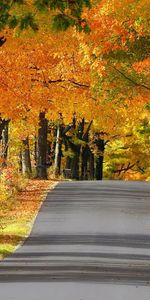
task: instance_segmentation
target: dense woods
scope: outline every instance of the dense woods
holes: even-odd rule
[[[52,177],[79,180],[126,179],[148,180],[150,173],[149,139],[150,127],[149,119],[150,109],[150,56],[149,9],[150,5],[148,0],[136,1],[131,0],[74,1],[39,1],[8,1],[6,6],[0,1],[1,12],[0,17],[1,38],[0,57],[0,158],[1,186],[12,188],[21,176],[45,179]]]

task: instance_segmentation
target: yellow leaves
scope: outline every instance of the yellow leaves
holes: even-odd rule
[[[10,200],[6,202],[9,204],[7,208],[7,215],[2,209],[2,204],[1,206],[0,213],[1,221],[0,225],[5,225],[0,227],[1,247],[1,254],[7,255],[14,251],[17,246],[29,235],[32,225],[33,220],[38,212],[38,211],[47,192],[47,190],[52,189],[54,185],[54,182],[46,180],[47,181],[41,180],[32,180],[26,181],[22,179],[19,182],[22,189],[21,191],[17,193],[15,201],[10,206]],[[0,259],[2,258],[4,257],[0,257]]]
[[[146,75],[150,74],[150,57],[149,57],[145,59],[144,60],[133,64],[133,68],[139,73],[144,73],[142,74]]]
[[[92,7],[88,15],[89,22],[92,30],[90,35],[84,37],[86,44],[90,45],[93,49],[93,53],[95,53],[95,48],[99,47],[99,55],[103,56],[113,51],[114,52],[117,50],[127,50],[128,41],[133,42],[137,37],[137,33],[139,36],[144,35],[149,36],[149,28],[148,24],[149,20],[148,13],[150,9],[150,2],[147,0],[136,1],[132,0],[125,0],[121,1],[115,0],[111,1],[109,0],[105,0]]]
[[[135,19],[137,23],[139,13],[147,4],[146,0],[138,1],[103,0],[95,6],[89,11],[86,9],[83,14],[89,21],[92,31],[90,34],[78,33],[71,27],[66,33],[53,33],[44,27],[44,23],[41,31],[34,36],[31,37],[11,39],[0,51],[1,60],[0,67],[0,91],[2,95],[0,105],[0,111],[8,117],[14,120],[27,116],[27,121],[31,124],[36,124],[39,111],[46,110],[48,117],[56,120],[60,111],[63,113],[65,122],[70,121],[74,112],[81,116],[85,116],[88,120],[95,119],[95,126],[102,128],[111,133],[117,129],[117,124],[132,119],[136,120],[137,115],[134,111],[134,104],[137,108],[136,111],[148,101],[148,95],[141,92],[140,87],[134,87],[129,83],[128,88],[125,80],[118,76],[109,62],[109,53],[116,53],[117,49],[127,51],[126,45],[129,40],[134,39]],[[146,60],[142,62],[134,64],[133,67],[138,73],[147,74],[149,69],[149,61]],[[117,67],[126,71],[126,69],[119,61]],[[129,15],[129,7],[131,10],[131,15]]]
[[[89,69],[81,64],[81,52],[79,52],[79,45],[74,37],[72,39],[73,43],[70,43],[70,37],[67,33],[62,35],[62,42],[59,36],[55,35],[53,42],[50,37],[46,38],[42,36],[40,42],[35,39],[29,39],[21,43],[16,40],[16,44],[13,51],[9,48],[2,53],[6,55],[3,61],[3,65],[7,71],[8,68],[9,73],[5,81],[6,85],[7,93],[5,93],[5,99],[9,99],[9,93],[11,100],[13,97],[11,113],[9,111],[9,117],[16,118],[16,114],[15,111],[18,112],[18,118],[22,118],[23,114],[27,116],[28,111],[40,111],[44,109],[48,111],[50,110],[50,114],[56,115],[60,109],[66,110],[65,106],[68,99],[84,97],[87,92],[85,92],[84,84],[88,86],[90,82],[89,73]],[[0,111],[6,111],[4,104],[3,109],[1,104]],[[68,117],[69,119],[74,108],[72,108]],[[67,40],[67,44],[63,45]],[[65,102],[64,106],[61,105]]]

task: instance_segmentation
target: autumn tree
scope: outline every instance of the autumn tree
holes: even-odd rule
[[[131,134],[128,125],[131,119],[133,128],[139,128],[144,121],[143,115],[147,113],[147,104],[149,101],[149,93],[150,89],[149,82],[149,55],[150,51],[149,44],[149,17],[148,13],[149,9],[149,1],[117,1],[101,1],[89,12],[85,11],[84,16],[88,18],[91,29],[91,32],[88,37],[83,34],[78,35],[81,44],[82,50],[85,56],[84,61],[89,65],[89,60],[93,76],[93,85],[94,97],[100,99],[100,103],[105,106],[109,103],[111,109],[110,122],[112,118],[115,122],[115,114],[120,115],[120,120],[125,125],[114,127],[114,132],[109,131],[110,126],[108,124],[106,131],[108,142],[115,136],[119,138],[120,136],[125,138]],[[134,164],[127,162],[125,167]],[[135,119],[136,109],[139,113]],[[131,147],[129,147],[131,154],[132,152]],[[107,109],[105,114],[109,113]],[[134,138],[138,136],[133,134]]]
[[[103,166],[106,174],[113,176],[119,175],[132,168],[143,169],[142,161],[148,146],[147,132],[148,128],[148,116],[149,112],[147,108],[149,93],[149,48],[148,5],[148,1],[106,1],[92,1],[93,5],[89,13],[89,1],[78,1],[78,5],[74,6],[76,1],[54,1],[48,1],[45,8],[52,19],[52,8],[56,12],[55,21],[62,21],[61,29],[69,29],[62,33],[52,32],[48,26],[49,20],[39,14],[40,28],[36,35],[27,30],[18,38],[9,38],[7,43],[1,48],[0,81],[1,100],[0,105],[1,119],[10,122],[10,126],[18,126],[16,130],[21,142],[23,170],[31,170],[30,159],[33,167],[33,156],[36,165],[37,173],[40,178],[47,178],[48,158],[52,152],[55,175],[61,175],[63,169],[68,169],[73,179],[96,179],[101,180],[103,176]],[[35,1],[39,9],[43,9],[44,1]],[[87,28],[84,20],[88,20],[91,31]],[[147,126],[143,134],[141,126]],[[122,158],[118,151],[124,151]],[[124,161],[125,151],[129,152]],[[119,160],[114,160],[115,154]],[[78,32],[76,29],[79,20]],[[52,129],[49,124],[53,124]],[[143,146],[143,150],[139,149]]]

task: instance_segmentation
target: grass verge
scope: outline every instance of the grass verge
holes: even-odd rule
[[[5,213],[2,217],[0,229],[0,260],[7,256],[14,252],[17,247],[28,237],[31,231],[34,220],[47,194],[48,190],[53,189],[56,184],[56,181],[44,180],[29,180],[27,185],[25,189],[20,192],[16,195],[16,199],[13,201],[13,205],[10,205],[10,207]]]

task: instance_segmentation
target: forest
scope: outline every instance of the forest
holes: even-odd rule
[[[23,178],[53,179],[92,180],[112,179],[129,180],[150,180],[150,174],[150,66],[150,21],[149,17],[150,5],[149,0],[86,0],[46,1],[42,0],[14,1],[0,1],[0,142],[0,187],[1,197],[7,197],[18,185],[18,189]]]

